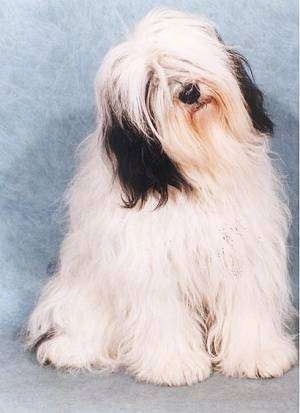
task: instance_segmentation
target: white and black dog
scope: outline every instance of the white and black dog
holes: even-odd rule
[[[69,210],[69,229],[62,246],[57,272],[47,285],[29,321],[27,332],[28,346],[36,348],[39,362],[74,369],[86,368],[115,369],[122,367],[139,380],[160,384],[175,385],[192,384],[208,377],[213,366],[228,376],[267,377],[280,376],[292,366],[298,355],[287,327],[293,314],[287,268],[287,240],[289,213],[281,179],[270,162],[268,138],[272,131],[272,123],[264,109],[262,92],[255,86],[247,60],[223,42],[211,23],[196,16],[164,9],[152,12],[143,19],[129,38],[109,51],[102,64],[96,82],[96,94],[98,109],[98,128],[82,143],[80,166],[67,194]]]

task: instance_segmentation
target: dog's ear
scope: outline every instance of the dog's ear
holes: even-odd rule
[[[180,190],[190,190],[190,186],[185,179],[175,164],[167,155],[163,150],[159,140],[154,136],[147,136],[138,130],[136,126],[131,123],[125,118],[120,121],[113,117],[106,131],[104,138],[104,147],[113,165],[115,174],[121,184],[125,197],[122,199],[125,207],[130,208],[135,207],[138,203],[142,206],[151,192],[157,195],[158,199],[157,207],[164,205],[168,199],[168,186],[172,186]]]
[[[273,134],[273,123],[265,110],[264,105],[263,93],[261,91],[255,83],[252,71],[250,66],[247,60],[242,55],[235,51],[229,49],[228,53],[232,62],[233,68],[246,104],[248,112],[252,120],[253,125],[259,132],[264,133]]]

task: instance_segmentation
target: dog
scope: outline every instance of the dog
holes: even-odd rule
[[[96,78],[97,128],[80,146],[80,159],[77,172],[67,192],[68,230],[61,247],[57,270],[46,286],[29,320],[26,333],[27,347],[36,349],[38,362],[59,368],[124,370],[140,381],[169,386],[188,385],[207,379],[213,368],[227,376],[279,377],[295,363],[297,355],[290,326],[294,314],[287,265],[287,240],[290,216],[282,178],[270,160],[269,139],[274,126],[264,108],[263,95],[255,83],[247,60],[233,48],[225,44],[212,23],[201,17],[166,9],[151,11],[139,24],[128,39],[110,50],[105,57]]]

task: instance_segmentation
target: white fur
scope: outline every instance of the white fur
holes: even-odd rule
[[[253,128],[224,46],[217,38],[211,24],[202,19],[177,12],[162,10],[148,14],[128,40],[110,51],[105,58],[97,79],[96,90],[99,113],[99,128],[81,144],[80,166],[68,193],[69,229],[61,249],[59,270],[46,287],[28,323],[28,345],[33,346],[41,335],[51,331],[54,335],[39,346],[37,356],[41,363],[48,360],[57,367],[114,369],[123,366],[140,380],[160,384],[174,385],[191,384],[205,379],[210,373],[212,363],[226,375],[257,377],[278,377],[291,367],[296,358],[295,346],[285,327],[292,313],[288,280],[286,239],[288,231],[289,214],[280,178],[274,169],[268,156],[267,139]],[[160,140],[165,151],[181,168],[187,178],[197,190],[197,195],[191,196],[173,189],[165,206],[155,209],[158,200],[151,195],[142,208],[125,209],[120,206],[122,190],[118,181],[112,179],[112,169],[100,144],[111,115],[107,102],[113,102],[117,117],[124,113],[145,135],[149,126]],[[214,99],[200,110],[191,113],[175,97],[178,84],[194,78],[200,85],[202,96]],[[149,103],[144,100],[144,90],[149,71],[155,79]],[[152,107],[156,119],[156,127],[150,118],[148,104]]]

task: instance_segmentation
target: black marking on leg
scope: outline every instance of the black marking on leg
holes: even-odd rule
[[[40,336],[39,337],[33,345],[32,348],[33,351],[36,351],[42,343],[49,340],[54,337],[55,333],[55,330],[53,329],[50,330]]]

